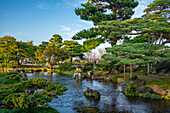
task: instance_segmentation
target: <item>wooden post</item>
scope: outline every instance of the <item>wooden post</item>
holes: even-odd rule
[[[150,63],[146,64],[148,65],[147,68],[147,73],[149,76],[150,70]]]
[[[126,68],[124,64],[124,79],[126,75],[125,72],[125,68]]]
[[[130,78],[132,78],[132,64],[130,64]]]

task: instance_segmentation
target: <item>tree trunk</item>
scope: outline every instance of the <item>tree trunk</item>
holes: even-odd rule
[[[126,75],[125,71],[126,67],[126,66],[125,64],[124,67],[124,79]]]
[[[148,45],[150,42],[150,34],[148,32]]]
[[[125,43],[125,34],[122,35],[123,39],[123,43]]]
[[[71,64],[73,59],[71,56],[70,59]]]
[[[116,15],[116,9],[113,5],[112,12],[114,16],[114,19],[112,20],[117,20]]]
[[[132,78],[132,64],[130,64],[130,78]]]
[[[50,67],[51,72],[52,70],[52,65],[53,64],[49,63]]]
[[[147,66],[147,73],[149,76],[150,70],[150,63],[148,63]]]
[[[163,33],[161,33],[160,35],[159,46],[161,44]]]
[[[17,66],[22,65],[19,63],[19,59],[17,59]]]

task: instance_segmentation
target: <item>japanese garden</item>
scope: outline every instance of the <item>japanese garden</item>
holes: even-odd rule
[[[135,12],[135,8],[139,5],[139,0],[87,0],[83,4],[80,3],[81,7],[75,8],[74,13],[81,21],[93,23],[93,27],[87,29],[85,28],[77,32],[69,39],[65,39],[58,33],[51,34],[51,38],[47,37],[47,41],[42,40],[39,45],[34,44],[34,41],[24,41],[20,40],[15,36],[10,35],[0,36],[0,113],[169,113],[170,111],[170,9],[170,0],[155,0],[146,6],[141,17],[132,18]],[[102,44],[107,44],[107,47],[102,46]]]

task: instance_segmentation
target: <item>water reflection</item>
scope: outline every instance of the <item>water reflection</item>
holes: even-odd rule
[[[58,83],[64,85],[68,88],[65,95],[60,96],[59,95],[57,99],[53,99],[53,101],[48,105],[56,109],[61,113],[69,113],[82,112],[86,112],[83,110],[99,110],[96,112],[107,113],[115,113],[119,112],[130,113],[170,113],[170,101],[160,101],[145,99],[131,97],[127,97],[123,94],[121,92],[121,88],[119,85],[110,83],[109,82],[93,80],[76,80],[72,79],[72,75],[69,76],[59,75],[55,73],[51,73],[51,77],[49,73],[45,72],[46,73],[38,73],[28,74],[28,79],[35,78],[44,78],[48,80],[49,81],[53,81],[54,83]],[[88,87],[92,88],[90,89],[95,89],[99,91],[101,95],[100,101],[96,101],[88,99],[83,95],[83,91]]]
[[[82,84],[82,80],[80,79],[76,80],[75,81],[75,88],[81,88]]]

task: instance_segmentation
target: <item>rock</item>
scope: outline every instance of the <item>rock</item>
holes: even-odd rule
[[[167,90],[166,91],[169,99],[170,97],[170,90],[169,89]]]
[[[125,78],[117,78],[118,83],[120,83],[126,80]]]
[[[131,77],[133,78],[129,78],[129,81],[134,81],[138,79],[138,77],[136,76]]]
[[[125,81],[124,81],[120,83],[121,88],[123,93],[125,93],[126,88],[128,87],[128,83]]]
[[[136,87],[136,91],[141,92],[139,93],[144,93],[149,92],[150,93],[154,93],[153,89],[149,87],[145,87],[141,86],[140,87]]]
[[[130,84],[133,85],[142,86],[146,84],[145,80],[139,80],[137,76],[133,76],[132,78],[129,78]]]
[[[111,79],[113,75],[109,76],[105,79],[107,80],[111,80]]]
[[[152,88],[154,92],[162,96],[166,96],[167,92],[159,86],[157,85],[153,85],[149,88]]]
[[[92,89],[91,90],[88,86],[85,91],[83,93],[86,97],[90,97],[94,99],[100,99],[100,93],[96,90]]]

